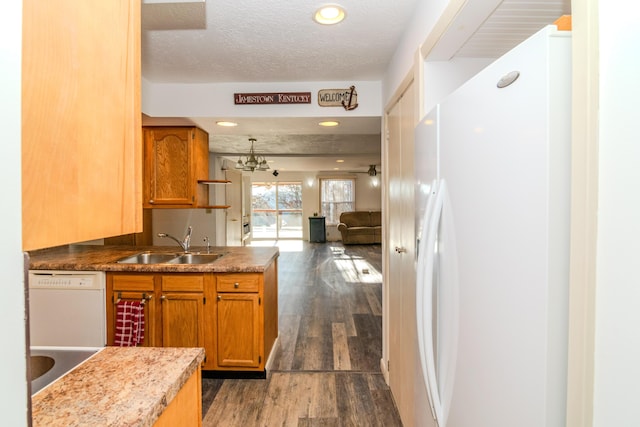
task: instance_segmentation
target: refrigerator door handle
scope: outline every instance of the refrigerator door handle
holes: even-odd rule
[[[420,243],[417,271],[417,296],[416,300],[418,340],[421,366],[433,417],[439,426],[443,419],[443,408],[436,375],[435,358],[435,351],[433,343],[432,307],[434,262],[435,254],[436,235],[440,224],[446,191],[445,181],[441,181],[438,187],[433,204],[429,203],[423,221],[426,226],[426,236],[422,236]]]

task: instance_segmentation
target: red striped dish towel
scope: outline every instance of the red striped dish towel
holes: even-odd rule
[[[116,312],[116,325],[114,345],[124,347],[138,346],[144,339],[144,303],[140,301],[126,301],[122,300],[117,303]]]

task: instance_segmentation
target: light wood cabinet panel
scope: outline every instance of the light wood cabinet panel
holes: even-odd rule
[[[213,370],[264,371],[268,357],[278,336],[277,308],[277,259],[261,273],[233,273],[217,274],[216,279],[214,309],[211,316],[207,321],[212,330],[209,339],[213,339],[212,345],[216,350]]]
[[[217,299],[217,324],[218,336],[216,352],[218,367],[255,368],[260,367],[262,356],[260,350],[261,344],[261,302],[258,294],[238,293],[220,293]]]
[[[233,273],[229,274],[219,275],[216,282],[218,292],[251,292],[255,293],[259,292],[262,276],[262,274],[240,273]]]
[[[140,92],[141,24],[140,1],[124,0],[85,2],[66,0],[47,2],[23,0],[22,101],[22,237],[24,251],[142,231],[142,158]]]
[[[199,367],[187,381],[154,424],[154,427],[163,427],[190,426],[197,427],[202,426],[202,400],[201,371]]]
[[[160,346],[159,335],[159,326],[157,300],[154,294],[154,276],[147,274],[142,275],[128,274],[107,274],[107,308],[106,312],[107,318],[107,345],[114,345],[115,339],[115,332],[117,303],[119,300],[128,301],[144,301],[145,305],[144,310],[145,330],[144,339],[141,345],[147,347]]]
[[[107,273],[107,339],[109,345],[113,345],[115,338],[116,310],[116,304],[118,300],[145,300],[145,337],[142,346],[189,347],[205,347],[204,332],[204,297],[203,290],[205,286],[205,281],[212,275],[187,273],[162,274],[154,273],[115,273]]]
[[[204,347],[204,332],[203,328],[204,322],[203,317],[204,303],[202,293],[163,293],[161,297],[162,313],[162,343],[164,347]]]
[[[175,274],[173,275],[165,275],[161,276],[161,290],[164,292],[169,291],[186,292],[184,291],[203,292],[205,278],[203,274]]]
[[[202,368],[206,370],[245,371],[264,372],[268,357],[278,336],[277,259],[261,273],[141,273],[107,272],[107,322],[108,344],[112,345],[114,341],[116,308],[115,304],[118,298],[135,300],[146,298],[145,313],[146,333],[143,345],[173,347],[204,347],[206,356]]]
[[[208,205],[208,186],[198,183],[199,180],[208,180],[208,133],[196,127],[144,127],[144,208],[192,208]]]

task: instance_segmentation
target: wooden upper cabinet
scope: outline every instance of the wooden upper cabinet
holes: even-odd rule
[[[144,127],[144,208],[191,208],[208,206],[208,186],[197,183],[200,180],[207,180],[209,172],[208,167],[208,133],[196,127]]]
[[[141,2],[137,0],[117,0],[93,2],[23,0],[22,103],[22,197],[23,249],[30,250],[142,231],[142,165],[140,79]]]

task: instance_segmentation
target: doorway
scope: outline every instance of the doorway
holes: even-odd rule
[[[302,239],[303,235],[302,218],[302,182],[253,182],[252,187],[252,239],[259,240]]]

